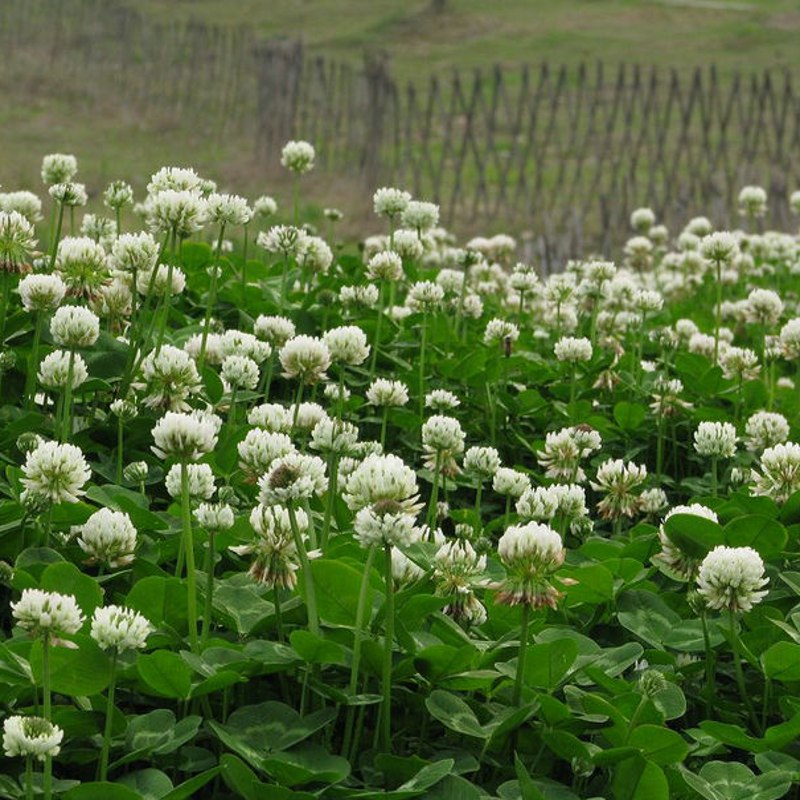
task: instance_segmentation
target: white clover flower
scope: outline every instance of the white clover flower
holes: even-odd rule
[[[560,339],[554,346],[554,351],[556,358],[560,361],[568,361],[574,363],[581,361],[589,361],[592,357],[592,347],[591,343],[588,339],[565,336]]]
[[[211,503],[203,502],[195,509],[194,513],[195,517],[200,525],[209,531],[219,531],[231,529],[235,522],[235,517],[233,509],[226,503]]]
[[[145,209],[147,224],[153,232],[163,234],[174,231],[179,238],[185,238],[202,229],[206,221],[207,203],[198,190],[190,189],[163,189],[154,194],[150,194],[145,204]]]
[[[495,472],[493,478],[493,490],[499,494],[505,496],[512,498],[520,498],[530,486],[530,480],[527,475],[515,469],[501,466]]]
[[[146,393],[143,403],[150,408],[164,408],[173,411],[185,411],[190,408],[186,401],[190,396],[197,393],[201,387],[201,381],[195,362],[188,353],[181,349],[165,344],[158,353],[153,351],[144,358],[141,365],[141,376],[144,383],[137,383],[137,388],[145,389]]]
[[[269,253],[280,254],[285,258],[292,256],[297,256],[301,249],[306,236],[305,232],[293,226],[283,225],[272,226],[267,232],[258,233],[257,244]]]
[[[776,325],[784,311],[784,304],[777,292],[766,289],[756,288],[751,291],[745,303],[745,315],[747,321],[768,326]]]
[[[391,567],[393,580],[400,585],[405,585],[410,584],[420,579],[425,575],[425,571],[408,558],[400,549],[393,547],[391,551]]]
[[[643,491],[640,496],[641,511],[646,514],[656,514],[668,505],[668,499],[666,493],[661,488],[652,488]]]
[[[99,318],[90,310],[81,306],[68,305],[57,308],[51,320],[50,331],[53,340],[57,345],[71,349],[91,346],[96,342],[99,336]]]
[[[647,234],[656,222],[656,215],[650,208],[643,207],[635,209],[632,213],[630,220],[631,226],[634,230],[642,234]]]
[[[415,513],[419,508],[418,504],[419,496],[416,474],[398,456],[390,454],[386,455],[373,454],[366,457],[346,478],[342,495],[345,502],[352,511],[358,511],[368,506],[389,501],[398,504],[408,513]]]
[[[790,433],[790,428],[787,420],[782,414],[764,411],[759,411],[749,417],[745,428],[747,437],[746,446],[749,452],[759,452],[787,441]]]
[[[250,523],[258,535],[251,544],[234,546],[229,549],[240,555],[253,555],[254,559],[249,570],[249,575],[256,581],[270,588],[293,590],[297,583],[296,573],[299,568],[298,556],[288,511],[285,507],[278,505],[257,505],[250,514]],[[309,523],[307,515],[303,509],[299,508],[294,512],[298,530],[301,534],[307,530]]]
[[[444,290],[438,285],[429,281],[421,281],[414,283],[410,288],[406,300],[406,304],[412,311],[421,312],[429,312],[439,307],[444,299]]]
[[[425,396],[425,406],[439,412],[452,410],[460,405],[460,401],[458,397],[450,391],[442,389],[438,389],[430,392]]]
[[[169,293],[173,295],[179,295],[184,291],[186,284],[186,277],[184,272],[176,265],[159,264],[155,269],[155,273],[151,270],[141,270],[136,277],[136,289],[138,293],[145,296],[164,297]]]
[[[221,336],[220,347],[223,357],[233,355],[246,357],[260,364],[267,360],[273,351],[269,343],[261,340],[253,334],[233,329],[229,329]]]
[[[259,315],[254,324],[254,334],[260,339],[269,343],[274,347],[282,347],[285,343],[296,335],[296,331],[294,323],[290,320],[281,316],[273,316]]]
[[[323,340],[327,347],[332,361],[351,366],[357,366],[361,364],[368,358],[370,351],[366,336],[362,329],[357,326],[343,326],[326,331],[323,335]]]
[[[546,434],[544,450],[537,451],[537,460],[540,466],[545,468],[547,477],[560,481],[564,480],[579,483],[586,481],[586,475],[581,466],[581,460],[586,458],[601,447],[602,441],[599,433],[591,428],[579,426],[564,428],[556,432],[550,432]]]
[[[358,430],[355,425],[345,421],[326,417],[319,421],[314,427],[309,445],[312,449],[325,454],[335,453],[339,455],[349,455],[354,452],[358,438]]]
[[[718,265],[722,265],[729,266],[739,254],[739,248],[737,240],[733,233],[725,232],[715,232],[707,235],[702,238],[700,244],[700,252],[704,258]]]
[[[40,363],[37,375],[38,382],[46,389],[64,390],[69,382],[73,390],[85,382],[88,377],[88,370],[85,362],[79,354],[75,353],[71,354],[62,350],[57,350],[45,356]],[[70,360],[72,360],[72,369],[71,382],[69,378],[69,368]]]
[[[494,318],[488,322],[484,333],[483,342],[488,345],[506,342],[514,343],[519,338],[520,332],[518,327],[514,324],[502,319]]]
[[[380,298],[380,290],[376,285],[371,284],[356,286],[342,286],[339,291],[339,299],[343,307],[348,310],[352,307],[375,308]],[[410,309],[406,309],[410,315]]]
[[[283,148],[281,154],[281,165],[291,171],[297,174],[303,174],[312,170],[314,166],[315,156],[315,149],[309,142],[301,140],[294,140],[286,143]]]
[[[364,507],[357,512],[354,521],[354,537],[365,549],[374,545],[399,547],[409,545],[418,538],[418,532],[415,526],[415,516],[391,501],[382,501],[370,506]]]
[[[448,605],[442,610],[448,615],[461,622],[480,624],[486,619],[486,612],[475,596],[473,586],[477,585],[486,569],[487,560],[485,555],[478,555],[468,540],[457,540],[442,544],[434,558],[434,578],[436,582],[436,594],[448,599]]]
[[[782,328],[779,335],[779,339],[780,347],[784,357],[788,360],[795,360],[800,359],[800,317],[796,317],[787,322]]]
[[[278,209],[278,205],[274,198],[268,195],[262,195],[255,199],[253,203],[253,208],[254,214],[262,218],[267,218],[276,214]]]
[[[63,730],[46,719],[40,716],[8,716],[3,722],[3,747],[6,757],[12,757],[35,758],[41,761],[57,756],[60,751],[60,746],[63,739]]]
[[[334,254],[330,247],[322,238],[315,236],[306,236],[301,242],[297,254],[297,259],[300,266],[316,274],[327,274],[334,259]]]
[[[464,449],[464,441],[466,436],[459,421],[452,417],[440,415],[435,415],[426,420],[422,427],[422,441],[424,446],[434,451],[460,454]]]
[[[51,311],[57,308],[63,300],[67,291],[67,286],[57,274],[30,274],[23,277],[18,284],[18,290],[25,310],[30,312],[37,311]]]
[[[127,182],[120,180],[115,180],[109,184],[103,194],[104,205],[113,210],[118,210],[125,206],[133,204],[134,195],[132,187]]]
[[[468,449],[464,455],[463,464],[465,472],[477,476],[482,482],[494,477],[501,464],[499,452],[494,447],[479,447],[475,446]]]
[[[536,608],[547,606],[555,607],[560,594],[549,582],[549,577],[563,562],[565,555],[562,539],[558,533],[546,525],[534,522],[523,525],[509,527],[501,537],[497,547],[498,555],[507,571],[507,576],[497,597],[498,602],[511,605],[524,604]]]
[[[127,513],[114,511],[107,508],[102,508],[91,515],[87,521],[80,528],[79,545],[88,558],[88,563],[102,563],[114,568],[130,564],[134,559],[134,553],[137,543],[137,531]]]
[[[288,432],[292,426],[292,415],[290,411],[280,404],[272,403],[265,403],[251,409],[248,415],[248,423],[272,432]]]
[[[10,212],[0,211],[0,271],[14,273],[20,273],[28,271],[30,262],[36,243],[33,225],[23,216],[15,211]]]
[[[25,190],[19,191],[0,193],[0,211],[7,212],[16,212],[22,215],[27,221],[33,225],[42,219],[42,202],[40,198],[32,192]]]
[[[755,483],[754,494],[769,497],[779,503],[785,503],[796,491],[800,490],[800,444],[788,442],[767,448],[762,454],[759,463],[760,471],[754,471],[753,476]]]
[[[106,217],[89,213],[85,213],[81,222],[80,232],[83,236],[88,238],[101,245],[104,249],[112,243],[116,235],[116,226],[114,220]]]
[[[66,207],[73,207],[84,206],[88,201],[88,196],[84,184],[72,182],[63,182],[50,186],[48,193],[55,201]]]
[[[35,589],[24,589],[18,602],[11,604],[13,618],[20,627],[37,635],[75,634],[82,627],[84,618],[74,596]]]
[[[171,412],[167,412],[155,425],[152,432],[155,444],[151,450],[160,458],[174,457],[184,462],[191,462],[214,450],[217,443],[218,427],[209,416],[202,417],[190,414]]]
[[[221,370],[221,376],[223,380],[233,387],[242,388],[252,391],[257,387],[259,380],[259,368],[257,363],[250,358],[243,356],[229,355],[223,360]]]
[[[644,289],[637,289],[634,294],[631,301],[634,309],[642,313],[659,311],[663,308],[664,302],[662,295],[656,291]]]
[[[603,519],[616,519],[625,516],[632,517],[640,508],[640,498],[635,491],[643,484],[647,477],[647,471],[646,466],[620,460],[608,459],[599,466],[595,482],[591,482],[592,489],[604,493],[604,497],[598,504],[598,509]]]
[[[404,227],[421,231],[425,231],[435,227],[438,223],[439,219],[439,206],[435,203],[411,200],[406,205],[401,215],[401,222]]]
[[[747,381],[756,379],[760,371],[760,367],[757,354],[752,349],[727,346],[721,351],[719,359],[724,375],[727,379],[736,379],[740,381]]]
[[[109,279],[107,255],[103,246],[90,237],[66,237],[59,242],[55,264],[55,272],[64,280],[70,294],[91,298],[95,296],[99,290]]]
[[[464,299],[463,308],[463,313],[466,318],[473,319],[479,319],[483,314],[484,306],[480,296],[474,293],[468,293]]]
[[[729,458],[736,454],[736,443],[737,439],[735,427],[731,423],[709,422],[700,422],[694,434],[694,448],[697,453],[704,456]]]
[[[148,637],[155,629],[146,618],[137,612],[125,607],[114,605],[96,608],[92,618],[90,634],[101,649],[115,649],[117,653],[144,648]]]
[[[253,212],[248,205],[247,200],[240,196],[229,194],[224,194],[213,192],[206,199],[206,214],[209,222],[219,225],[229,225],[238,226],[245,225],[253,218]]]
[[[709,608],[717,610],[727,610],[731,612],[746,612],[761,601],[768,592],[762,588],[767,584],[769,579],[764,576],[764,564],[758,553],[750,547],[730,547],[719,545],[706,555],[700,566],[697,578],[697,589]]]
[[[25,476],[21,481],[28,493],[46,498],[52,503],[69,502],[78,502],[79,497],[85,493],[82,488],[89,479],[91,472],[80,448],[74,445],[45,441],[33,450],[29,451],[22,469]]]
[[[367,267],[367,276],[370,280],[381,281],[397,281],[401,279],[403,275],[403,265],[402,258],[395,252],[387,250],[374,254],[369,260]]]
[[[76,157],[71,154],[54,153],[43,156],[41,171],[42,181],[46,184],[56,184],[70,181],[76,175],[78,167]]]
[[[284,433],[272,432],[258,428],[248,432],[244,440],[238,444],[239,466],[250,478],[257,478],[266,473],[275,460],[296,450],[289,436]]]
[[[403,259],[414,260],[418,259],[424,254],[424,247],[423,242],[415,231],[403,228],[394,231],[394,251],[398,253]]]
[[[175,191],[195,191],[199,193],[202,189],[203,181],[193,168],[163,166],[152,176],[145,190],[151,195],[170,190]]]
[[[409,400],[408,388],[402,381],[394,381],[382,378],[377,378],[372,383],[367,390],[366,395],[367,401],[371,404],[380,407],[400,407],[406,405]]]
[[[313,402],[305,402],[300,404],[296,416],[296,428],[301,431],[311,431],[321,421],[329,417],[323,406]]]
[[[324,494],[328,486],[325,463],[317,457],[293,452],[274,460],[269,471],[258,480],[260,490],[259,501],[266,505],[288,502]]]
[[[373,196],[373,207],[376,215],[386,217],[392,220],[398,219],[411,201],[411,194],[406,191],[400,189],[383,187],[376,190]]]
[[[677,514],[697,516],[718,523],[717,514],[712,510],[700,504],[694,503],[689,505],[679,505],[672,508],[663,518],[658,534],[661,547],[661,551],[653,557],[653,562],[663,569],[665,573],[676,580],[684,582],[694,579],[701,560],[689,556],[682,552],[668,537],[664,527],[668,519]]]
[[[571,524],[579,522],[588,515],[585,491],[583,487],[573,484],[555,484],[547,487],[539,486],[527,489],[517,501],[516,510],[523,519],[530,520],[550,520],[559,518]]]
[[[327,377],[326,372],[331,363],[331,354],[325,341],[315,337],[304,335],[299,335],[286,342],[279,351],[279,359],[284,371],[284,376],[288,378],[298,378],[307,384],[313,384]]]
[[[188,489],[189,497],[194,500],[209,500],[215,492],[215,479],[211,467],[207,464],[187,464]],[[182,464],[174,464],[166,475],[165,483],[167,491],[172,498],[178,499],[182,497],[182,487],[181,480]]]
[[[753,219],[762,217],[766,214],[767,208],[767,193],[761,186],[745,186],[740,191],[738,198],[739,215]]]

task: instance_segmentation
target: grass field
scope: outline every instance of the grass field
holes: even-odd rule
[[[194,18],[217,23],[254,25],[264,36],[301,36],[313,51],[350,59],[366,48],[387,50],[400,77],[425,78],[432,69],[549,60],[570,64],[583,60],[607,59],[682,67],[715,62],[723,69],[748,69],[771,65],[800,66],[800,49],[795,45],[800,27],[800,9],[794,0],[755,0],[751,2],[715,2],[711,0],[496,0],[446,0],[446,11],[440,15],[433,11],[430,0],[403,2],[393,0],[241,0],[230,4],[219,0],[139,0],[132,5],[168,20]]]

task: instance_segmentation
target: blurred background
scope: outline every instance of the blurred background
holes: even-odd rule
[[[150,174],[161,165],[190,165],[217,181],[221,189],[288,200],[288,179],[278,164],[281,145],[290,138],[306,138],[318,148],[318,166],[303,187],[311,216],[332,205],[345,211],[342,231],[364,233],[374,187],[395,184],[442,205],[442,220],[460,234],[508,232],[522,237],[546,264],[589,251],[612,253],[625,239],[631,209],[647,204],[671,227],[701,212],[720,224],[735,219],[735,199],[742,184],[759,183],[771,192],[771,224],[789,225],[788,193],[800,186],[800,87],[798,83],[800,4],[795,0],[407,0],[1,0],[0,5],[0,183],[5,191],[38,187],[41,156],[52,151],[74,152],[93,207],[109,180],[121,177],[141,192]]]

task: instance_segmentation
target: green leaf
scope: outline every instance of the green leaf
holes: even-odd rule
[[[139,612],[155,625],[167,624],[179,632],[187,631],[187,595],[186,588],[180,580],[174,577],[148,576],[137,581],[128,594],[125,603],[129,607]]]
[[[635,728],[628,739],[628,744],[638,748],[642,754],[650,761],[656,764],[663,765],[676,763],[684,760],[689,752],[689,747],[685,740],[675,731],[657,725],[645,724]]]
[[[120,778],[119,782],[134,791],[145,800],[159,800],[169,793],[173,788],[172,782],[168,776],[159,769],[149,768],[130,773]]]
[[[64,800],[108,800],[112,798],[115,800],[142,800],[142,795],[120,783],[104,782],[93,782],[89,783],[84,783],[66,792],[63,796]]]
[[[89,620],[97,607],[103,604],[103,594],[101,588],[94,579],[80,571],[74,564],[67,562],[49,564],[42,574],[40,582],[41,589],[48,591],[55,591],[74,596],[85,617]]]
[[[629,591],[621,595],[618,601],[618,621],[625,628],[638,636],[646,642],[656,647],[660,647],[665,639],[670,635],[674,627],[681,621],[681,617],[671,609],[655,593],[642,591]]]
[[[195,737],[202,718],[196,715],[186,716],[177,723],[174,713],[168,709],[157,709],[149,713],[132,717],[128,723],[125,736],[125,747],[128,752],[111,766],[117,767],[152,755],[167,755],[174,752]]]
[[[153,692],[161,696],[176,699],[188,699],[191,693],[192,675],[191,669],[177,653],[165,650],[159,650],[151,654],[139,654],[136,664],[138,672],[141,678]]]
[[[350,773],[350,765],[347,760],[339,756],[332,755],[319,745],[304,743],[288,751],[276,752],[264,759],[261,769],[284,786],[296,786],[312,783],[337,783],[346,779]]]
[[[674,544],[684,553],[692,558],[701,559],[712,549],[716,546],[725,543],[725,532],[719,524],[700,516],[692,514],[673,514],[664,524],[664,530],[669,540]]]
[[[111,676],[111,666],[109,658],[98,646],[90,636],[78,634],[69,638],[76,647],[50,645],[49,652],[51,687],[52,691],[71,696],[92,696],[100,693],[108,686]],[[30,665],[37,684],[42,686],[43,666],[42,641],[38,640],[31,646],[30,657]]]
[[[578,653],[577,645],[573,640],[567,638],[546,643],[532,645],[527,648],[524,677],[524,685],[551,691],[558,687],[577,657]]]
[[[291,633],[290,642],[293,648],[305,662],[319,664],[338,664],[345,665],[347,661],[345,648],[340,644],[323,638],[305,630],[296,630]]]
[[[622,761],[615,767],[611,787],[613,796],[619,800],[669,800],[670,796],[667,780],[662,769],[658,765],[647,760],[641,756],[636,756]]]
[[[734,547],[741,547],[748,546],[754,548],[765,560],[780,556],[787,544],[788,536],[786,529],[782,524],[771,518],[759,515],[746,515],[734,519],[725,526],[724,533],[727,544]]]
[[[333,624],[353,626],[355,622],[359,591],[363,574],[351,566],[340,561],[322,558],[310,561],[310,565],[315,584],[317,604],[320,618]],[[367,608],[371,608],[374,591],[368,587]],[[301,574],[300,583],[301,592],[305,593],[305,586]]]
[[[626,401],[621,401],[616,403],[613,409],[613,415],[615,420],[621,429],[625,431],[632,431],[639,427],[644,421],[647,415],[647,411],[644,406]]]
[[[542,793],[536,786],[518,755],[515,752],[514,759],[514,764],[521,795],[521,800],[547,800]]]
[[[566,584],[563,589],[568,607],[572,607],[584,603],[595,605],[612,600],[614,592],[614,576],[608,568],[600,564],[594,564],[573,568],[563,568],[559,573],[559,578],[567,578],[576,583]]]
[[[198,795],[195,794],[218,775],[220,771],[220,767],[214,767],[194,776],[181,784],[163,796],[161,800],[190,800]]]
[[[800,680],[800,645],[789,642],[778,642],[767,649],[761,657],[762,663],[767,677],[783,682],[791,682]]]
[[[471,708],[459,696],[443,690],[434,690],[425,702],[426,707],[431,715],[448,728],[462,734],[482,739],[488,739],[491,735],[491,729],[481,725]]]

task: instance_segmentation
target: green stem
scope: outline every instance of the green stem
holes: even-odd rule
[[[181,485],[183,541],[186,564],[188,599],[187,603],[190,645],[193,652],[198,651],[196,574],[192,526],[188,466],[185,462],[181,462]]]
[[[119,238],[121,231],[121,208],[118,206],[115,210],[116,232],[116,237]]]
[[[659,413],[657,424],[657,440],[656,463],[656,482],[659,487],[662,481],[664,448],[664,424],[663,415]]]
[[[48,272],[52,273],[53,272],[56,259],[57,251],[63,224],[64,208],[63,204],[58,203],[58,213],[55,234],[51,243],[50,262]]]
[[[158,356],[162,346],[168,322],[172,301],[172,281],[174,265],[176,258],[176,250],[177,230],[173,228],[171,239],[171,251],[168,266],[166,280],[165,293],[163,301],[163,309],[158,327],[158,332],[155,347],[155,355]],[[155,269],[157,272],[158,266],[156,265]]]
[[[475,512],[477,523],[476,534],[479,534],[482,529],[481,510],[481,503],[483,487],[482,479],[480,481],[476,490],[475,505]]]
[[[712,496],[717,498],[718,494],[718,460],[717,456],[712,456],[711,460],[712,492]]]
[[[356,615],[353,649],[348,693],[352,699],[357,690],[363,639],[366,608],[370,577],[373,563],[377,548],[373,545],[369,548],[359,591]],[[345,732],[341,754],[346,758],[351,745],[356,711],[356,706],[350,705],[347,711],[345,726]]]
[[[111,678],[108,690],[106,709],[106,715],[103,739],[99,772],[99,780],[103,782],[107,780],[109,758],[114,706],[116,683],[116,673],[118,652],[116,647],[112,649],[111,672]]]
[[[739,648],[739,639],[736,627],[736,618],[733,611],[729,611],[729,628],[734,659],[736,678],[741,700],[746,708],[754,731],[760,736],[761,730],[756,714],[746,687]]]
[[[26,800],[33,800],[34,795],[33,792],[33,766],[32,757],[28,756],[26,759],[25,774],[25,794]]]
[[[25,409],[29,410],[33,404],[34,399],[39,362],[39,351],[45,318],[45,314],[39,310],[36,314],[33,343],[26,377],[24,393]]]
[[[512,699],[512,703],[515,707],[520,705],[528,642],[528,633],[530,618],[530,607],[526,602],[522,607],[519,651],[517,665],[517,670]]]
[[[73,391],[72,386],[74,371],[74,363],[75,353],[74,349],[70,349],[67,374],[67,379],[64,393],[63,416],[61,426],[61,441],[69,441],[72,434],[72,395]]]
[[[295,399],[291,434],[294,435],[296,428],[300,405],[301,403],[304,385],[302,379],[298,382],[298,386]]]
[[[384,656],[382,674],[382,690],[383,700],[381,714],[381,720],[382,740],[384,752],[391,752],[391,707],[392,673],[394,630],[394,590],[392,570],[391,545],[384,544],[384,569],[386,600]]]
[[[333,514],[337,493],[339,456],[335,453],[331,453],[328,466],[329,477],[329,481],[320,547],[324,553],[326,549],[330,532],[331,521]]]
[[[45,719],[52,723],[50,680],[50,633],[45,633],[42,643],[43,663],[43,714]],[[50,800],[52,793],[52,757],[48,755],[45,760],[43,779],[44,800]]]
[[[441,469],[441,464],[442,456],[441,451],[437,450],[436,457],[433,480],[433,484],[430,498],[427,519],[428,525],[431,533],[435,530],[436,524],[438,500],[439,488],[439,477]]]
[[[570,410],[572,413],[572,408],[574,405],[576,397],[577,385],[577,371],[576,367],[574,363],[572,363],[571,368],[570,393]]]
[[[124,425],[122,417],[120,416],[117,421],[117,442],[116,465],[116,484],[121,486],[123,474],[124,438]]]
[[[714,350],[714,365],[718,364],[719,348],[719,334],[721,326],[722,281],[721,280],[721,262],[716,261],[716,298],[715,321]]]
[[[378,353],[380,345],[382,324],[384,315],[384,290],[385,282],[381,279],[379,287],[379,295],[378,312],[376,324],[375,337],[371,357],[369,373],[369,382],[372,383],[375,375]]]
[[[420,348],[418,388],[419,392],[419,416],[421,420],[424,415],[425,387],[425,361],[427,338],[427,311],[424,310],[421,327],[421,341]]]
[[[198,371],[202,371],[204,364],[206,353],[207,343],[213,310],[216,303],[217,290],[219,275],[222,268],[220,264],[220,256],[225,228],[224,222],[220,227],[220,229],[214,253],[214,265],[211,275],[211,281],[208,299],[204,315],[203,328],[200,349],[198,357]]]
[[[215,571],[215,531],[211,528],[208,532],[208,539],[205,568],[206,576],[206,582],[204,602],[204,608],[201,637],[201,644],[205,645],[209,637],[213,614],[214,575]]]
[[[382,416],[380,438],[380,442],[382,450],[386,449],[385,448],[387,430],[389,407],[384,405],[382,412]]]
[[[315,636],[319,636],[320,629],[317,609],[315,587],[314,580],[306,550],[297,522],[295,510],[291,501],[288,501],[287,507],[295,545],[301,565],[305,582],[306,604],[309,629]]]
[[[700,616],[702,627],[704,641],[705,655],[705,681],[706,679],[705,692],[706,717],[712,720],[713,699],[715,695],[715,674],[714,655],[712,650],[708,628],[707,615],[704,610]]]

